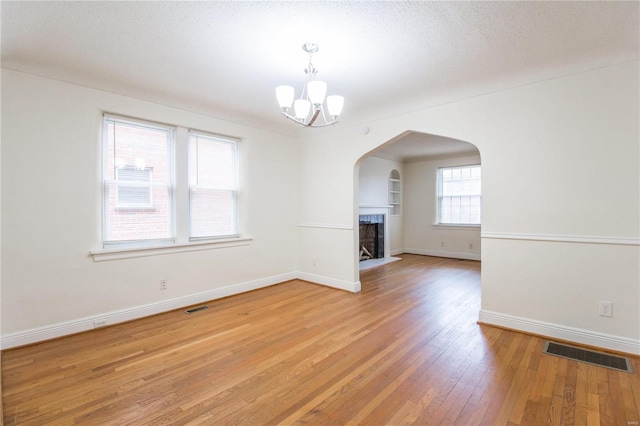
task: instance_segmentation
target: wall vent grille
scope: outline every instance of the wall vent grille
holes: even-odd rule
[[[543,349],[543,353],[556,356],[579,361],[616,370],[625,372],[632,373],[631,361],[627,358],[579,348],[549,341],[546,341]]]
[[[210,308],[206,305],[203,305],[203,306],[192,308],[185,311],[186,314],[190,314],[193,313]]]

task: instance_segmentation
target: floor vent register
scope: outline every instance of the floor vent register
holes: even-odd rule
[[[616,370],[629,373],[632,373],[631,361],[625,357],[617,356],[595,351],[583,349],[550,341],[546,341],[544,346],[543,353],[579,361]]]
[[[185,311],[186,314],[190,314],[210,308],[206,305],[203,305],[203,306],[192,308]]]

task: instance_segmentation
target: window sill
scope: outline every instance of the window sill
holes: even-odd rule
[[[152,256],[215,249],[250,245],[253,239],[252,237],[240,237],[234,238],[193,242],[184,244],[175,244],[164,246],[155,246],[130,248],[118,248],[103,250],[98,250],[90,251],[90,254],[93,258],[94,262],[98,262]]]
[[[116,206],[114,210],[117,212],[154,212],[158,210],[154,207],[155,206],[150,205],[148,206]]]
[[[480,224],[467,224],[469,225],[463,224],[433,224],[432,227],[436,229],[447,230],[461,230],[478,231],[482,228]]]

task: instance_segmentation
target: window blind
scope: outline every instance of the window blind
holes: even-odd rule
[[[175,129],[167,126],[108,115],[104,115],[103,150],[103,239],[105,246],[125,243],[138,244],[175,239],[173,222],[174,202],[174,176],[173,169],[174,137]]]
[[[235,140],[194,131],[189,132],[189,182],[190,204],[190,239],[195,239],[230,236],[237,236],[237,216],[238,171],[237,144]]]

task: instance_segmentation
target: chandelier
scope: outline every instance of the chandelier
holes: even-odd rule
[[[276,97],[283,114],[286,118],[306,127],[322,127],[335,124],[342,111],[344,102],[344,97],[335,95],[326,96],[327,85],[324,81],[316,80],[317,69],[312,65],[312,55],[320,50],[318,45],[313,43],[305,43],[301,48],[309,54],[309,62],[307,67],[304,71],[307,76],[307,80],[301,91],[300,98],[294,100],[295,95],[295,91],[294,87],[286,85],[276,87]],[[326,114],[323,106],[326,97]],[[293,115],[290,113],[293,104]],[[321,115],[322,119],[318,121]]]

